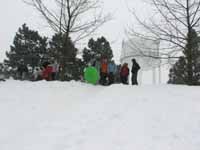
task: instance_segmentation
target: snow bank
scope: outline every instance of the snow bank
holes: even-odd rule
[[[150,86],[135,86],[113,85],[108,87],[96,86],[74,82],[47,82],[45,81],[37,82],[10,81],[0,82],[0,116],[1,120],[0,125],[0,150],[95,150],[174,150],[199,150],[200,146],[200,87],[176,86],[166,85]]]

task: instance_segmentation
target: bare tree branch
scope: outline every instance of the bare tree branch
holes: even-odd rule
[[[154,18],[150,18],[148,21],[144,21],[140,19],[134,11],[131,12],[138,23],[139,23],[140,27],[142,27],[143,31],[136,31],[132,28],[133,29],[129,29],[129,39],[131,39],[131,37],[138,36],[141,38],[145,38],[147,36],[148,39],[155,40],[155,39],[160,41],[161,45],[160,52],[161,50],[161,56],[163,51],[165,52],[163,54],[168,56],[169,57],[177,57],[173,55],[177,53],[174,52],[177,52],[180,56],[180,50],[184,51],[186,49],[186,45],[188,41],[188,33],[192,32],[193,28],[198,34],[200,31],[200,0],[150,0],[151,5],[155,8],[156,14],[155,12]],[[167,47],[162,43],[164,43],[171,46]],[[160,57],[165,59],[168,57]],[[146,57],[145,54],[144,57]]]
[[[57,9],[55,7],[55,11],[51,10],[48,4],[45,0],[23,0],[26,4],[30,5],[36,9],[43,17],[54,31],[58,33],[58,32],[66,34],[67,37],[71,36],[75,37],[75,41],[82,39],[90,35],[95,32],[98,28],[111,19],[111,15],[110,14],[104,15],[103,14],[101,10],[100,0],[52,0],[52,4],[54,4]]]

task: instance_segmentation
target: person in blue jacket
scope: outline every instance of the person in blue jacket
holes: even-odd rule
[[[115,75],[117,70],[117,66],[116,66],[114,61],[113,60],[109,62],[108,67],[108,77],[109,83],[108,84],[110,85],[114,83],[115,81]]]

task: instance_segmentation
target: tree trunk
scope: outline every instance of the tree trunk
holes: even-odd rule
[[[68,65],[65,63],[69,61],[67,50],[68,52],[68,46],[69,34],[67,34],[65,35],[63,41],[64,39],[63,44],[62,53],[61,66],[62,64],[61,76],[61,81],[65,81],[66,66]]]
[[[195,60],[193,53],[194,45],[192,44],[196,44],[192,41],[195,40],[192,38],[194,38],[192,34],[193,34],[192,31],[192,29],[190,29],[188,34],[188,38],[187,42],[188,42],[186,46],[185,54],[187,62],[187,81],[186,81],[188,85],[194,85],[195,83],[194,75],[193,72],[194,72],[193,69],[193,60]]]

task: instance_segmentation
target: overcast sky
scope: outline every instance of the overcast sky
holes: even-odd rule
[[[37,11],[23,3],[22,0],[2,0],[0,7],[0,16],[1,20],[0,27],[0,61],[2,61],[5,57],[5,51],[9,51],[10,48],[9,48],[13,41],[14,36],[18,29],[23,23],[27,23],[28,26],[32,29],[38,30],[41,34],[47,36],[52,34],[51,30],[46,26],[46,22],[43,20],[41,18]],[[97,33],[98,34],[94,35],[98,37],[104,35],[110,42],[114,52],[116,62],[120,59],[119,58],[121,50],[121,45],[122,41],[125,37],[124,31],[125,29],[132,19],[131,15],[127,7],[134,8],[135,10],[139,10],[138,12],[142,11],[143,3],[141,0],[101,0],[104,1],[104,7],[106,12],[112,12],[113,14],[113,20],[107,23],[103,26],[101,28]],[[143,11],[145,10],[144,8]]]

